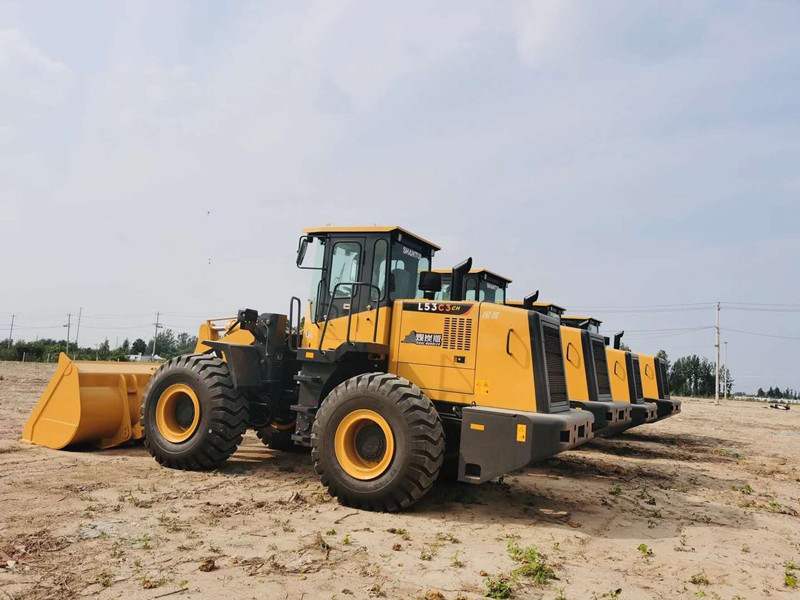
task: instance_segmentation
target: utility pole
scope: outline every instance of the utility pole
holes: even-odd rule
[[[724,399],[727,400],[728,396],[728,343],[726,340],[724,343],[724,369],[725,367],[724,374]]]
[[[79,348],[78,340],[80,329],[82,311],[82,307],[80,307],[79,310],[78,320],[76,332],[75,347]]]
[[[63,327],[67,327],[68,330],[67,334],[66,347],[65,354],[68,354],[69,346],[70,335],[71,323],[71,314],[72,313],[68,314],[68,322],[65,326],[64,324]]]
[[[156,350],[156,346],[158,331],[162,326],[159,323],[160,318],[160,314],[161,313],[157,312],[157,317],[155,325],[155,333],[153,342],[152,359],[155,360]]]
[[[10,330],[9,337],[9,346],[7,347],[11,348],[13,344],[13,330],[15,318],[15,314],[12,314]]]
[[[716,302],[716,318],[715,341],[716,360],[715,367],[715,399],[716,405],[719,405],[719,374],[720,352],[720,303]]]

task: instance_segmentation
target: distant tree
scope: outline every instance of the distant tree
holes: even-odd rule
[[[101,360],[107,360],[111,354],[109,342],[106,338],[103,343],[99,345],[97,353],[97,357]]]
[[[669,372],[670,367],[670,363],[668,355],[665,350],[662,349],[657,352],[656,357],[662,359],[666,364],[667,369]]]
[[[121,347],[122,352],[127,355],[130,349],[130,343],[128,339],[129,338],[125,338]]]
[[[720,375],[719,373],[721,390],[724,392],[727,383],[727,393],[729,396],[732,394],[732,390],[734,381],[731,375],[729,370],[725,366],[721,366],[720,369]],[[727,374],[727,380],[726,377],[726,372]]]
[[[131,353],[136,355],[141,354],[145,354],[147,351],[147,345],[145,341],[141,338],[137,338],[131,346]]]
[[[675,362],[670,372],[670,387],[675,395],[698,396],[710,397],[715,395],[715,367],[714,363],[705,358],[701,358],[695,355],[678,358]],[[728,373],[729,390],[732,389],[733,379]]]
[[[760,387],[759,387],[756,395],[758,396],[756,397],[764,397],[765,395],[765,394],[764,390]]]
[[[174,356],[175,356],[193,353],[197,343],[197,337],[184,332],[180,332],[176,337],[176,346],[174,350]]]
[[[176,337],[174,333],[171,329],[164,329],[158,333],[156,340],[155,354],[165,357],[170,357],[175,354],[177,343]],[[153,346],[153,341],[151,338],[147,345],[148,350],[152,352]]]

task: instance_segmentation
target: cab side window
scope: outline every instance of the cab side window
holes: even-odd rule
[[[477,289],[477,279],[473,276],[468,276],[466,280],[466,285],[464,299],[469,300],[476,301],[478,292]]]
[[[421,251],[408,247],[401,243],[392,243],[391,258],[389,275],[390,287],[390,296],[391,300],[421,298],[423,293],[418,288],[419,272],[430,270],[430,260],[428,256],[423,255]]]
[[[435,293],[434,299],[440,301],[447,301],[451,299],[451,282],[447,281],[442,283],[442,289],[438,292]]]
[[[373,288],[370,288],[370,297],[372,302],[377,302],[386,298],[385,290],[387,277],[386,273],[388,253],[388,242],[384,239],[378,239],[374,246],[371,284],[378,287],[379,292]]]
[[[352,282],[358,282],[359,273],[359,269],[361,261],[361,245],[355,242],[337,242],[332,249],[331,268],[329,283],[329,295],[333,296],[335,289],[335,298],[341,298],[350,297],[352,293],[352,285],[347,285]]]

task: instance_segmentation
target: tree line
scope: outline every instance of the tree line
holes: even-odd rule
[[[715,396],[715,385],[716,381],[715,368],[715,363],[704,357],[693,355],[679,358],[671,365],[667,353],[661,349],[656,355],[667,362],[671,394],[679,396],[690,396],[711,397]],[[727,381],[727,393],[731,396],[734,380],[728,368],[721,364],[719,373],[720,395],[724,394]]]
[[[0,361],[55,362],[59,354],[67,351],[67,340],[43,339],[32,341],[18,340],[11,343],[11,339],[0,341]],[[127,337],[119,347],[111,348],[107,338],[96,347],[76,347],[73,342],[69,343],[68,355],[76,360],[96,360],[129,361],[129,356],[136,355],[151,356],[153,348],[153,337],[148,340],[138,338],[131,342]],[[170,329],[164,329],[158,333],[156,340],[156,355],[166,359],[193,352],[197,342],[197,337],[184,332],[176,333]]]
[[[789,388],[782,391],[779,387],[771,387],[765,392],[760,386],[757,392],[757,396],[775,399],[787,399],[800,400],[800,392]]]

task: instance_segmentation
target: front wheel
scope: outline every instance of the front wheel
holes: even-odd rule
[[[437,479],[444,455],[444,437],[441,422],[433,404],[416,385],[401,377],[384,373],[369,373],[354,377],[337,386],[326,398],[317,413],[312,432],[312,458],[316,472],[330,493],[346,505],[370,510],[397,511],[411,506],[424,496]]]
[[[214,468],[229,458],[240,444],[248,422],[247,400],[235,390],[227,363],[211,354],[196,354],[176,357],[163,364],[151,379],[144,393],[141,411],[145,447],[160,464],[171,468],[198,470]]]

